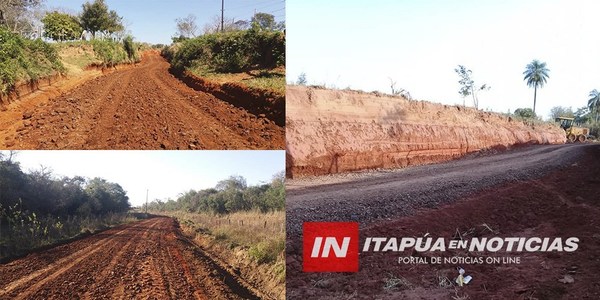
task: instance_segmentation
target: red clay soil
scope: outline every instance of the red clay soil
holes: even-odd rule
[[[72,90],[46,102],[42,101],[31,108],[20,112],[20,114],[1,112],[0,145],[1,149],[283,149],[285,129],[263,116],[253,114],[244,109],[223,101],[208,93],[198,92],[178,80],[168,72],[169,64],[155,52],[148,52],[138,66],[114,72],[89,81]]]
[[[358,299],[600,299],[600,182],[600,146],[580,148],[586,151],[582,157],[566,168],[551,172],[537,179],[507,183],[487,189],[438,208],[422,209],[412,215],[395,219],[373,223],[360,229],[361,240],[368,236],[399,237],[421,237],[428,233],[433,237],[453,238],[457,230],[463,233],[463,237],[576,237],[580,238],[579,247],[575,252],[495,253],[470,253],[454,250],[440,256],[503,256],[520,257],[521,264],[460,264],[474,279],[469,285],[462,287],[452,286],[440,287],[440,276],[454,281],[457,275],[456,265],[447,264],[437,265],[399,264],[398,257],[411,255],[411,253],[364,253],[360,255],[360,271],[356,273],[301,273],[301,250],[288,255],[287,267],[287,294],[290,299]],[[406,282],[386,290],[383,285],[393,277],[404,278]],[[575,281],[571,283],[558,282],[566,276],[571,276]],[[422,256],[438,256],[439,254],[422,254]],[[295,249],[302,249],[297,243]]]
[[[182,237],[173,219],[160,217],[118,227],[87,238],[42,252],[32,254],[24,258],[0,266],[0,299],[244,299],[259,299],[256,295],[243,285],[238,277],[219,267],[209,256]]]
[[[286,175],[291,178],[331,174],[368,169],[387,168],[396,168],[440,162],[458,158],[466,154],[486,149],[505,149],[514,145],[539,144],[563,144],[565,140],[565,131],[555,125],[543,124],[532,125],[501,114],[488,112],[460,106],[450,106],[424,101],[410,101],[401,97],[354,91],[326,90],[300,86],[287,86],[286,91]]]
[[[187,71],[183,72],[172,71],[175,75],[189,86],[197,90],[213,94],[220,99],[228,102],[236,106],[244,108],[254,114],[265,117],[273,121],[280,126],[285,126],[285,97],[274,92],[261,90],[252,89],[238,83],[232,82],[218,83],[203,79]]]

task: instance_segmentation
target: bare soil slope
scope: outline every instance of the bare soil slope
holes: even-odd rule
[[[217,266],[212,259],[181,236],[173,219],[161,217],[146,220],[125,226],[121,226],[87,238],[42,252],[36,253],[4,265],[0,265],[0,299],[258,299],[256,295],[244,286],[236,275],[229,273]]]
[[[559,127],[546,125],[538,126],[531,126],[501,115],[457,106],[449,106],[422,101],[409,101],[399,97],[382,96],[370,93],[317,89],[298,86],[288,86],[286,94],[287,175],[293,177],[299,177],[309,175],[319,175],[375,168],[392,168],[431,163],[455,158],[471,152],[492,148],[504,148],[518,144],[548,144],[565,143],[564,132]]]
[[[0,128],[0,146],[4,149],[282,149],[284,145],[284,128],[264,117],[254,115],[243,109],[222,101],[210,94],[196,91],[175,78],[168,72],[169,64],[155,52],[147,52],[139,66],[117,71],[92,80],[50,101],[41,101],[32,108],[18,112],[0,112],[0,119],[4,119]]]

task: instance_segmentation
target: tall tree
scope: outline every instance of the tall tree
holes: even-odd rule
[[[552,120],[553,120],[559,117],[574,117],[574,112],[573,112],[571,107],[568,107],[556,106],[550,109],[550,116]]]
[[[589,95],[590,99],[588,101],[588,108],[589,108],[591,112],[595,113],[595,122],[597,123],[599,119],[600,109],[600,92],[595,89],[591,91]]]
[[[463,106],[465,106],[464,99],[470,95],[472,96],[474,108],[478,109],[478,92],[481,91],[488,90],[491,88],[486,84],[479,86],[477,86],[472,78],[472,71],[469,69],[462,65],[457,65],[459,66],[453,70],[458,74],[460,78],[459,82],[460,86],[459,93],[463,98]]]
[[[58,41],[73,40],[78,39],[81,35],[83,30],[80,25],[76,17],[67,14],[56,12],[49,13],[41,20],[44,25],[44,36],[52,39]]]
[[[273,30],[277,28],[277,23],[275,22],[275,18],[272,14],[264,13],[260,12],[262,13],[257,13],[252,17],[251,22],[253,25],[255,24],[261,29]]]
[[[538,87],[542,88],[547,81],[549,70],[546,66],[546,62],[541,62],[537,60],[534,60],[526,66],[526,70],[523,72],[524,76],[524,80],[526,80],[528,87],[534,87],[534,96],[533,111],[535,114],[536,103],[537,89]]]
[[[20,32],[33,30],[35,17],[33,15],[33,10],[40,7],[44,0],[0,0],[0,26],[5,26],[14,32]]]
[[[584,107],[578,108],[574,113],[575,123],[579,125],[589,123],[591,120],[590,112],[589,108],[586,106]]]
[[[94,3],[87,2],[82,5],[83,9],[80,19],[82,28],[91,33],[93,38],[95,38],[97,32],[104,32],[111,34],[123,30],[122,18],[113,10],[109,11],[108,7],[104,1],[105,0],[94,0]]]
[[[175,19],[177,28],[176,36],[190,38],[196,37],[197,31],[198,31],[198,27],[196,21],[196,16],[190,13],[187,17],[183,18],[179,18]]]

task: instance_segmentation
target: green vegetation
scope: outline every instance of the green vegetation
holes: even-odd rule
[[[58,241],[84,233],[93,232],[132,219],[127,217],[127,212],[129,208],[128,198],[124,190],[118,184],[109,182],[101,178],[87,179],[78,176],[72,177],[55,178],[49,171],[43,168],[39,170],[26,173],[22,171],[19,163],[12,161],[12,153],[7,154],[0,154],[0,259],[10,256],[21,254],[32,248],[52,244]]]
[[[90,42],[86,41],[72,41],[59,43],[53,45],[57,50],[62,62],[70,72],[69,67],[74,68],[78,71],[80,71],[91,65],[98,65],[103,64],[101,60],[97,58],[93,50],[93,47]]]
[[[600,109],[600,93],[598,90],[594,89],[589,94],[590,99],[588,101],[588,108],[590,112],[595,114],[595,123],[599,123]]]
[[[116,42],[111,40],[92,40],[91,43],[96,57],[101,60],[104,67],[111,67],[123,63],[131,63],[138,62],[140,59],[137,49],[134,44],[132,38],[129,36],[123,40],[123,43]]]
[[[275,91],[277,93],[281,95],[285,95],[285,70],[277,70],[271,71],[265,70],[261,70],[254,76],[249,78],[242,81],[244,83],[249,87],[254,89]]]
[[[81,21],[81,26],[83,29],[92,33],[92,37],[95,39],[97,32],[102,32],[110,35],[116,32],[124,31],[124,27],[122,23],[122,18],[113,10],[109,10],[104,0],[95,0],[91,3],[87,2],[82,5],[82,12],[80,17]]]
[[[274,22],[273,15],[257,13],[252,20],[252,26],[247,30],[246,21],[240,21],[229,25],[224,32],[216,32],[216,30],[205,30],[209,33],[193,38],[187,38],[194,36],[197,29],[193,15],[185,19],[177,19],[179,36],[173,39],[175,43],[169,47],[163,48],[162,55],[170,61],[174,70],[178,72],[189,71],[210,80],[216,80],[220,83],[229,82],[235,82],[240,83],[252,89],[273,91],[284,96],[285,90],[285,34],[280,30],[284,27]]]
[[[537,118],[537,116],[534,111],[530,108],[519,108],[514,111],[514,116],[526,120],[532,120]]]
[[[596,138],[600,137],[600,92],[596,89],[594,89],[589,93],[587,106],[581,107],[574,111],[570,108],[558,106],[552,108],[550,116],[552,121],[553,120],[558,117],[569,117],[574,118],[574,125],[580,127],[585,127],[590,129],[590,135]]]
[[[206,189],[197,191],[191,190],[182,194],[177,200],[169,200],[165,202],[159,200],[155,200],[148,204],[148,209],[160,211],[179,211],[203,213],[204,212],[216,214],[225,214],[243,211],[253,211],[268,212],[285,210],[285,196],[284,175],[281,173],[276,175],[271,183],[254,186],[247,186],[246,181],[242,176],[232,176],[225,180],[220,181],[214,188]]]
[[[148,210],[158,214],[165,214],[178,219],[185,233],[192,238],[201,246],[221,255],[226,260],[236,256],[231,254],[243,251],[245,259],[267,270],[264,274],[276,275],[280,283],[284,283],[285,275],[285,213],[284,209],[285,197],[284,174],[282,172],[274,176],[272,182],[254,186],[248,186],[244,178],[239,176],[233,176],[220,182],[213,188],[196,191],[192,190],[182,194],[177,200],[171,200],[164,202],[156,200],[148,204]]]
[[[12,32],[20,32],[24,34],[29,34],[33,33],[37,25],[37,21],[35,15],[36,10],[40,7],[44,0],[2,0],[0,3],[0,26],[3,25],[12,30]]]
[[[284,33],[277,31],[250,30],[246,30],[204,35],[193,39],[186,39],[179,45],[167,49],[163,52],[164,56],[171,60],[173,67],[178,70],[182,70],[204,66],[218,73],[227,73],[244,71],[252,69],[265,69],[285,65],[285,44]]]
[[[526,70],[523,73],[525,79],[529,87],[534,87],[534,96],[533,113],[535,113],[536,103],[537,89],[538,87],[542,88],[547,81],[549,70],[546,66],[546,62],[541,62],[537,60],[534,60],[526,66]]]
[[[0,94],[6,94],[13,90],[17,83],[30,81],[68,71],[61,61],[62,57],[70,69],[82,69],[92,64],[96,64],[108,67],[123,63],[130,63],[139,61],[139,45],[129,36],[124,37],[114,34],[124,32],[121,17],[114,11],[109,11],[103,0],[96,0],[92,3],[86,2],[82,7],[82,13],[78,16],[62,13],[56,11],[47,13],[41,20],[45,31],[43,36],[62,42],[54,44],[45,43],[40,39],[32,40],[14,32],[19,32],[25,35],[29,34],[26,28],[34,28],[33,9],[38,8],[42,1],[29,0],[27,1],[12,1],[0,3],[0,10],[4,18],[0,27]],[[56,49],[65,50],[64,41],[72,41],[80,39],[84,30],[92,33],[94,39],[97,33],[102,33],[104,37],[115,37],[104,40],[98,40],[73,42],[68,46],[79,45],[83,48],[93,49],[93,55],[86,52],[76,55],[63,55]]]
[[[261,273],[266,279],[275,277],[279,284],[285,283],[285,210],[262,213],[258,211],[244,211],[228,214],[218,215],[206,212],[196,213],[190,213],[182,211],[153,211],[157,213],[165,214],[178,219],[185,234],[189,236],[199,245],[226,260],[240,256],[232,254],[241,251],[245,253],[244,257],[247,262],[251,262],[259,266],[255,273]],[[232,264],[239,263],[235,260],[228,263]]]
[[[20,81],[36,80],[42,77],[58,73],[64,72],[64,68],[57,54],[55,48],[39,39],[35,40],[26,39],[17,34],[10,32],[7,28],[0,27],[0,93],[5,94],[13,89],[16,83]]]
[[[550,113],[550,121],[552,121],[559,117],[566,117],[575,118],[574,113],[570,107],[554,106],[556,107],[551,108]]]
[[[472,78],[472,71],[464,66],[463,65],[459,65],[454,71],[458,74],[460,78],[459,83],[461,87],[459,93],[464,99],[470,95],[472,96],[473,104],[476,110],[478,108],[478,92],[488,90],[491,88],[486,84],[480,86],[475,84],[475,82]],[[393,85],[391,90],[394,90]],[[465,105],[463,101],[463,106]],[[394,91],[391,92],[394,94]]]
[[[67,14],[57,12],[48,13],[42,20],[44,26],[44,36],[53,40],[58,41],[75,40],[80,38],[82,34],[83,30],[80,24],[78,19],[74,16]]]

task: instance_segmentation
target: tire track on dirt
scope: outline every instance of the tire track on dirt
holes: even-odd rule
[[[134,254],[136,249],[142,241],[148,238],[151,232],[158,224],[158,222],[154,222],[147,228],[141,236],[137,235],[133,238],[129,239],[127,243],[121,248],[117,252],[106,267],[101,272],[99,276],[94,276],[95,283],[92,285],[83,298],[97,298],[102,295],[107,295],[102,290],[102,286],[108,282],[114,280],[114,276],[118,273],[119,264],[122,264],[126,260],[131,260],[123,255],[126,253],[132,255]],[[131,247],[134,243],[135,245],[132,250]],[[95,297],[91,297],[93,292]]]
[[[207,130],[206,136],[198,136],[199,140],[198,148],[208,149],[219,146],[211,141],[207,136],[221,137],[227,139],[227,143],[234,144],[242,144],[246,147],[251,148],[255,148],[259,145],[248,142],[242,133],[234,131],[229,124],[221,124],[214,117],[209,114],[210,110],[206,105],[204,110],[192,104],[189,100],[194,98],[195,91],[183,89],[173,85],[174,82],[165,80],[164,78],[160,78],[154,71],[150,76],[150,80],[157,85],[160,89],[165,91],[165,96],[172,101],[165,103],[168,108],[164,110],[168,113],[177,111],[188,120],[181,120],[185,123],[197,122],[201,126]],[[231,106],[231,111],[220,109],[222,115],[231,114],[233,117],[235,108]],[[243,116],[244,111],[240,109],[236,112]],[[213,102],[217,99],[206,99],[207,102]],[[229,106],[228,104],[223,103],[222,106]],[[174,83],[183,84],[178,82]]]
[[[139,66],[113,72],[87,82],[76,88],[45,103],[40,103],[30,111],[23,112],[23,119],[15,119],[6,124],[20,124],[16,128],[10,127],[0,128],[0,135],[7,137],[0,141],[0,147],[20,149],[284,149],[285,128],[277,125],[264,117],[257,116],[221,100],[210,94],[193,90],[168,72],[169,64],[155,52],[145,54]],[[9,117],[14,118],[20,114],[12,112]]]
[[[98,241],[90,246],[62,259],[54,265],[53,263],[46,268],[32,274],[10,285],[4,290],[0,292],[0,296],[15,290],[19,287],[36,280],[36,278],[47,275],[32,285],[30,283],[24,290],[20,290],[18,296],[14,299],[28,299],[29,295],[39,289],[45,284],[55,279],[95,253],[110,246],[116,245],[120,236],[136,227],[135,227],[126,228],[105,239]],[[135,225],[138,226],[142,226],[142,222]]]
[[[53,262],[41,267],[36,261],[45,253],[35,253],[6,265],[0,265],[0,276],[4,277],[18,265],[27,270],[26,274],[12,279],[0,288],[0,299],[47,299],[51,298],[66,299],[104,299],[108,298],[129,299],[139,298],[168,299],[257,299],[246,291],[242,292],[219,280],[215,280],[214,274],[222,274],[209,265],[203,263],[193,256],[186,254],[191,246],[182,242],[175,221],[169,218],[157,217],[121,227],[117,230],[109,230],[103,233],[105,237],[95,241],[93,236],[71,243],[87,245],[73,252],[69,252],[72,248],[62,246],[46,251],[53,254]],[[229,274],[234,280],[241,281],[235,274]]]

